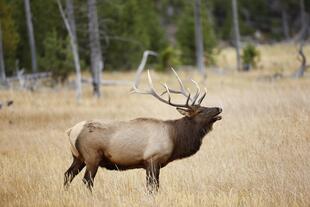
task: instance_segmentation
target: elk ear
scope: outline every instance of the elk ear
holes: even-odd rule
[[[185,109],[177,107],[178,108],[176,108],[179,113],[185,116],[190,117],[191,117],[191,116],[193,112],[193,111],[189,109]]]

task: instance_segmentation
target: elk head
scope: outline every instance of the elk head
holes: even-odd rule
[[[222,119],[219,115],[222,111],[222,109],[217,107],[207,107],[201,106],[201,102],[202,102],[206,95],[206,88],[203,94],[202,94],[199,86],[197,82],[193,80],[191,80],[196,87],[196,91],[195,96],[191,94],[188,89],[185,88],[180,78],[176,72],[173,68],[171,68],[178,81],[180,88],[179,90],[170,89],[166,83],[161,85],[166,89],[160,94],[156,91],[153,85],[152,79],[149,70],[148,73],[148,81],[150,89],[146,91],[139,90],[134,84],[132,92],[134,93],[147,94],[151,95],[160,101],[174,107],[176,107],[177,111],[187,118],[196,123],[200,123],[204,126],[208,126],[212,127],[213,123]],[[175,94],[179,94],[185,96],[186,100],[185,104],[177,104],[171,102],[171,93]],[[162,97],[165,94],[169,95],[167,100]]]

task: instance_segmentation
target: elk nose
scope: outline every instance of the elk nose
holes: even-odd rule
[[[222,108],[218,108],[218,112],[221,113],[222,112]]]

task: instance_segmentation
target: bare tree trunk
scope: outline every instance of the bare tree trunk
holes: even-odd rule
[[[308,14],[306,13],[304,0],[300,0],[300,7],[301,23],[301,28],[297,35],[294,38],[295,41],[302,41],[306,39],[308,34],[309,25],[308,24]]]
[[[5,85],[6,83],[6,76],[5,69],[4,56],[2,35],[2,30],[1,21],[0,24],[0,84],[1,84]]]
[[[66,0],[66,11],[67,17],[71,30],[72,34],[74,38],[74,41],[77,43],[76,25],[75,21],[74,12],[74,7],[73,0]]]
[[[67,30],[69,34],[71,47],[72,53],[73,54],[74,62],[76,73],[76,98],[79,103],[81,98],[82,92],[82,88],[81,84],[82,80],[81,75],[80,62],[78,50],[78,45],[77,41],[76,32],[74,35],[73,27],[75,28],[74,14],[73,11],[73,3],[71,0],[67,0],[67,6],[68,20],[66,17],[60,1],[61,0],[57,0],[57,1],[61,15],[65,24]],[[68,9],[68,5],[69,3],[69,7],[72,8],[72,13],[71,11],[69,15]]]
[[[32,72],[36,72],[37,70],[37,65],[36,52],[36,48],[34,34],[32,20],[32,16],[30,7],[30,3],[29,0],[24,0],[25,11],[26,15],[27,27],[28,30],[29,44],[31,51],[32,68]]]
[[[288,18],[286,8],[282,8],[284,7],[282,6],[281,10],[282,20],[282,24],[284,37],[287,41],[290,37],[289,33]]]
[[[300,45],[300,47],[298,52],[301,58],[301,66],[294,72],[292,76],[295,78],[301,78],[303,77],[306,70],[306,69],[310,67],[307,63],[306,56],[304,55],[303,48],[305,43],[303,39]]]
[[[212,9],[210,5],[212,5],[212,3],[209,3],[209,0],[206,0],[206,4],[205,2],[206,7],[205,7],[207,15],[207,22],[213,26],[214,25],[214,21],[215,19],[213,15],[212,14]]]
[[[104,66],[104,64],[102,58],[101,47],[100,43],[99,28],[97,15],[96,4],[96,0],[88,0],[88,6],[89,34],[89,38],[91,54],[91,67],[93,82],[93,91],[95,96],[100,97],[101,73]]]
[[[237,60],[237,70],[241,70],[241,63],[240,46],[240,35],[239,28],[238,13],[237,0],[232,0],[232,7],[233,19],[234,33],[235,41],[235,45]]]
[[[200,11],[201,1],[199,0],[195,0],[194,10],[195,22],[195,38],[196,56],[196,64],[200,72],[203,76],[205,78],[206,78],[206,74],[204,62],[204,55],[203,40],[202,31],[201,20]]]
[[[305,10],[305,4],[304,0],[300,0],[300,5],[301,19],[302,27],[301,34],[301,38],[302,40],[306,39],[307,31],[308,27],[308,23],[307,14]]]

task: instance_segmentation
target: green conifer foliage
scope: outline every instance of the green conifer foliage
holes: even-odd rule
[[[16,25],[13,18],[13,9],[15,8],[4,0],[0,0],[0,22],[2,33],[3,48],[4,52],[4,59],[6,67],[6,71],[7,75],[8,75],[12,74],[15,69],[16,52],[18,44],[19,44],[19,35],[17,31]]]
[[[53,32],[48,33],[46,38],[43,43],[45,52],[44,56],[40,58],[40,64],[42,69],[47,71],[51,71],[53,75],[54,80],[55,80],[62,83],[67,79],[69,75],[73,70],[73,61],[68,38],[64,39],[59,36],[56,31],[56,30],[51,31]]]
[[[180,17],[177,24],[178,29],[176,34],[177,42],[182,52],[182,57],[181,59],[183,64],[193,65],[195,62],[195,36],[194,25],[195,27],[194,19],[194,15],[193,2],[189,2],[184,8],[183,12]],[[212,24],[212,20],[210,19],[210,15],[208,15],[205,4],[203,2],[201,10],[201,16],[203,36],[205,56],[206,65],[215,63],[214,62],[213,54],[213,50],[216,45],[216,40],[215,35]]]

